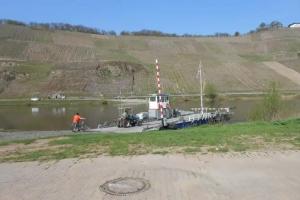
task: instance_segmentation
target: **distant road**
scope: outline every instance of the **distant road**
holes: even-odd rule
[[[218,93],[219,95],[230,96],[249,96],[262,95],[266,93],[267,92],[258,92],[252,91],[254,92],[248,91],[250,92],[222,92]],[[169,94],[169,96],[178,97],[196,97],[200,95],[199,93],[190,93],[188,94]],[[279,90],[282,94],[286,95],[293,94],[300,94],[300,90]],[[151,96],[149,95],[143,95],[139,96],[124,96],[123,98],[129,99],[140,98],[147,98]]]
[[[40,102],[46,102],[48,101],[49,103],[56,102],[78,101],[101,101],[118,102],[123,101],[121,102],[132,103],[136,104],[139,103],[147,103],[146,97],[147,98],[151,96],[149,95],[129,95],[127,96],[117,96],[113,98],[106,98],[108,99],[93,97],[68,97],[64,100],[57,100],[53,99],[49,100],[47,99],[39,101]],[[264,92],[253,91],[250,91],[246,92],[221,92],[217,93],[220,95],[229,96],[251,96],[262,95],[266,93]],[[0,102],[31,102],[30,99],[28,98],[24,98],[10,99],[0,98]],[[170,96],[173,97],[197,97],[201,94],[197,93],[179,94],[170,94],[166,93]],[[300,90],[279,90],[283,95],[287,95],[300,94]],[[38,105],[38,102],[32,102],[33,103],[37,103]]]

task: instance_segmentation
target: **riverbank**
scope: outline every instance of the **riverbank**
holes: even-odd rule
[[[130,155],[153,154],[191,153],[224,152],[234,152],[270,149],[279,150],[298,150],[300,147],[300,118],[273,122],[253,122],[230,124],[225,125],[221,124],[208,126],[203,126],[178,130],[152,131],[154,132],[127,134],[99,134],[95,133],[89,134],[84,133],[58,137],[47,139],[33,139],[15,142],[3,142],[0,146],[1,162],[13,161],[58,160],[67,158],[86,157],[94,157],[100,155]]]
[[[10,99],[0,99],[0,106],[22,106],[53,105],[74,105],[87,104],[87,103],[91,105],[106,105],[109,103],[125,103],[129,105],[132,104],[143,104],[148,103],[146,99],[117,99],[109,99],[97,98],[85,97],[83,98],[71,97],[63,100],[47,99],[42,99],[38,101],[32,101],[28,98]]]
[[[109,103],[115,103],[138,104],[144,104],[148,103],[148,95],[144,96],[133,96],[110,98],[86,97],[69,97],[63,100],[57,99],[51,99],[43,98],[38,101],[31,101],[30,98],[0,98],[0,106],[12,106],[23,105],[21,106],[28,105],[28,106],[35,105],[63,105],[78,104],[82,104],[89,103],[95,105],[105,105]],[[236,99],[244,100],[253,99],[261,99],[265,93],[263,92],[225,92],[223,93],[218,93],[220,101]],[[170,94],[171,100],[172,102],[181,101],[199,101],[199,94]],[[283,99],[300,99],[300,91],[282,91],[281,93]]]

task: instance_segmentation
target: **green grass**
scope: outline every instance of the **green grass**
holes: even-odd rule
[[[13,41],[1,40],[1,37],[0,40],[0,53],[1,57],[8,57],[17,58],[21,57],[19,55],[25,50],[27,43],[23,41]]]
[[[188,148],[184,148],[183,151],[186,153],[194,153],[201,152],[201,148],[197,147],[186,147]]]
[[[121,41],[112,39],[107,39],[105,40],[97,40],[95,43],[95,44],[97,51],[98,56],[103,57],[103,55],[106,59],[111,60],[126,61],[131,62],[135,62],[140,63],[140,61],[133,56],[129,54],[129,52],[124,49],[120,47],[122,43]]]
[[[23,140],[9,141],[0,142],[0,147],[2,146],[6,146],[12,144],[21,144],[28,145],[33,143],[37,140],[33,139],[26,139],[28,140]]]
[[[51,64],[41,63],[34,63],[26,62],[24,63],[20,63],[17,67],[16,65],[15,69],[17,73],[25,74],[29,74],[31,80],[36,80],[40,81],[40,79],[45,78],[48,76],[51,71],[52,67],[52,65]]]
[[[52,32],[50,31],[39,30],[35,29],[36,30],[27,27],[23,27],[11,25],[5,25],[1,27],[0,36],[1,39],[6,39],[24,41],[30,41],[39,42],[48,43],[52,42]]]
[[[41,151],[35,150],[30,152],[8,155],[2,158],[1,161],[47,160],[52,159],[58,159],[103,155],[112,155],[110,156],[125,155],[156,154],[179,153],[216,152],[222,152],[256,150],[260,149],[269,148],[281,149],[283,146],[285,149],[288,144],[291,149],[300,149],[300,118],[281,121],[269,122],[253,122],[223,125],[222,124],[214,125],[210,125],[178,130],[171,130],[157,131],[139,134],[81,134],[49,141],[49,149]]]

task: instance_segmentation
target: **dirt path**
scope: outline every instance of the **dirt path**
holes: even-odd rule
[[[9,132],[0,132],[0,142],[13,141],[22,140],[26,140],[44,138],[62,136],[72,135],[74,134],[72,131],[64,130],[61,131],[27,131]]]
[[[117,133],[119,134],[136,133],[140,133],[144,131],[144,130],[150,127],[154,128],[151,130],[157,130],[157,126],[158,128],[160,124],[160,122],[152,122],[139,126],[138,126],[127,128],[110,127],[104,128],[89,129],[85,131],[77,132],[72,132],[71,130],[51,131],[30,131],[4,132],[0,132],[0,142],[17,141],[23,140],[38,139],[53,137],[58,137],[63,136],[83,134],[113,134]]]
[[[280,200],[284,199],[295,200],[300,198],[300,152],[284,151],[286,152],[257,152],[238,154],[233,153],[221,154],[193,155],[169,155],[165,156],[155,155],[149,155],[129,157],[107,157],[103,156],[98,158],[77,160],[69,159],[56,162],[40,163],[36,162],[18,163],[0,163],[0,192],[1,200],[36,200],[40,199],[49,200],[85,199],[94,200],[108,200],[112,199],[133,200],[138,199],[159,200],[214,199],[223,200],[227,199],[246,200],[260,199],[265,200]],[[115,179],[120,177],[133,177],[147,179],[151,186],[147,191],[127,196],[115,196],[107,194],[100,190],[99,186],[109,180]]]
[[[277,62],[264,62],[265,65],[279,74],[287,78],[293,82],[299,85],[300,85],[300,74],[296,71],[292,69],[285,66],[284,65]]]

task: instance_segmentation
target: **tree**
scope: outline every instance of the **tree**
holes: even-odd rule
[[[119,34],[123,36],[124,36],[132,34],[128,31],[123,31]]]
[[[269,27],[268,26],[266,23],[263,22],[261,23],[260,24],[256,29],[256,32],[265,31],[263,30],[268,30]]]
[[[262,22],[259,26],[260,29],[263,29],[267,27],[266,23]]]
[[[264,98],[263,104],[265,109],[265,120],[272,120],[276,118],[278,118],[279,110],[280,112],[281,102],[281,95],[278,89],[278,84],[277,86],[276,82],[271,82],[268,89],[266,94]]]
[[[1,20],[0,24],[6,24],[15,25],[22,26],[26,26],[26,23],[20,21],[8,19],[1,19],[0,22]]]
[[[108,31],[108,35],[115,36],[118,34],[116,32],[111,30],[112,31]]]
[[[251,120],[260,121],[270,121],[279,118],[279,114],[281,109],[282,109],[282,104],[281,95],[278,88],[278,84],[275,83],[277,82],[271,82],[266,90],[266,94],[264,96],[263,101],[254,108],[250,114],[250,118]]]
[[[216,106],[217,100],[218,95],[217,90],[214,84],[210,83],[207,83],[205,86],[204,92],[206,97],[208,98],[208,103],[210,107],[212,107]]]
[[[223,33],[217,32],[217,34],[216,32],[214,36],[217,37],[230,37],[230,34],[228,33]]]
[[[281,22],[277,21],[273,21],[269,24],[267,24],[263,22],[257,27],[256,32],[264,31],[272,29],[278,29],[283,27],[283,24]]]
[[[237,30],[237,32],[235,32],[234,36],[236,37],[240,36],[240,34]]]
[[[251,30],[247,33],[250,34],[254,34],[256,32],[253,30]]]
[[[283,24],[281,22],[277,21],[272,21],[270,25],[270,28],[274,29],[278,29],[283,27]]]
[[[178,35],[174,33],[165,33],[160,31],[154,30],[143,29],[139,31],[128,32],[130,31],[123,31],[119,34],[122,35],[126,35],[143,36],[151,36],[168,37],[178,37]]]

